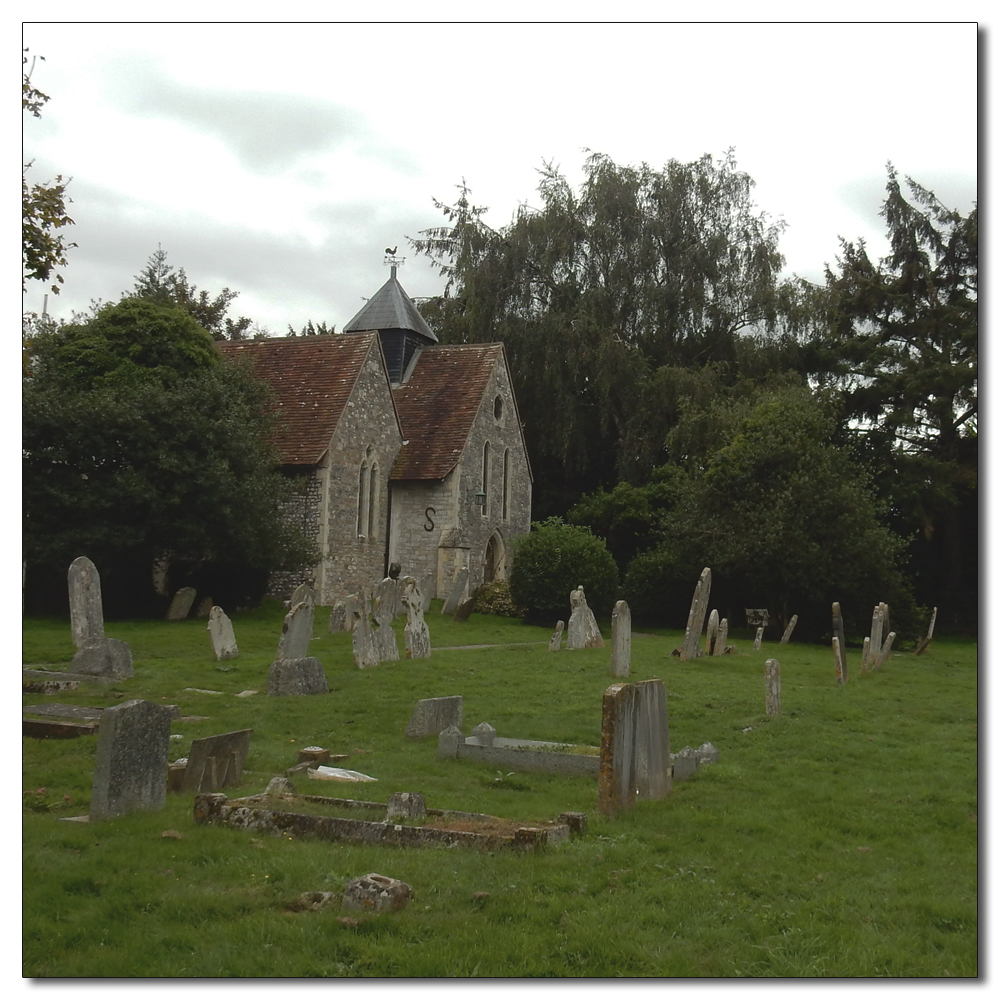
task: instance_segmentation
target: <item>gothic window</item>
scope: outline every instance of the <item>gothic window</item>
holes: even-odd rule
[[[482,478],[482,484],[481,488],[485,496],[483,504],[480,509],[481,514],[484,518],[488,515],[489,493],[489,477],[490,445],[488,441],[484,444],[483,455]]]
[[[376,505],[378,492],[377,479],[377,465],[373,462],[370,472],[368,496],[367,523],[367,537],[373,537],[376,532],[377,524],[376,513],[377,509]]]
[[[368,474],[367,462],[363,461],[361,465],[359,473],[358,496],[357,527],[357,533],[359,537],[366,537],[366,515],[368,507],[368,499],[367,495],[369,479]]]
[[[503,459],[502,499],[502,517],[505,522],[508,518],[509,492],[509,449],[505,449]]]

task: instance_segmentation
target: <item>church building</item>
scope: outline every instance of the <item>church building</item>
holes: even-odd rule
[[[395,562],[431,596],[447,598],[463,569],[468,569],[468,594],[482,583],[507,578],[513,540],[529,531],[532,477],[503,344],[441,345],[400,284],[393,262],[389,279],[339,334],[226,342],[218,346],[229,357],[249,357],[256,375],[271,384],[280,420],[275,438],[283,471],[297,483],[288,514],[314,538],[322,560],[302,574],[277,573],[272,578],[268,593],[285,600],[298,583],[311,578],[319,603],[327,605],[361,589],[370,590]]]

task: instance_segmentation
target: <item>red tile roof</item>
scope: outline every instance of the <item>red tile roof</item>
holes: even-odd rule
[[[316,465],[327,449],[348,400],[371,349],[379,350],[377,332],[291,338],[274,338],[250,341],[219,342],[218,346],[225,356],[232,358],[250,358],[256,375],[269,383],[276,395],[279,423],[274,439],[284,465]]]
[[[406,444],[399,454],[389,477],[393,480],[414,480],[441,479],[451,471],[460,459],[493,371],[502,358],[502,344],[496,343],[426,347],[420,354],[410,378],[405,384],[393,389],[393,396]]]

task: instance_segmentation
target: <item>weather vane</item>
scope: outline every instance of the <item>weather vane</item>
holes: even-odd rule
[[[394,267],[399,266],[405,263],[405,257],[397,256],[398,245],[391,248],[385,248],[385,256],[383,262],[384,266],[392,265]]]

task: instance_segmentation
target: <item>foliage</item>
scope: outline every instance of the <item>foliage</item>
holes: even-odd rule
[[[89,555],[106,578],[105,601],[125,600],[134,609],[151,607],[151,564],[168,552],[174,565],[173,586],[188,582],[177,574],[226,569],[214,597],[243,603],[257,598],[268,569],[303,565],[312,557],[304,538],[286,524],[280,509],[289,488],[276,469],[276,457],[268,441],[272,425],[269,390],[244,368],[225,362],[213,348],[210,335],[180,309],[129,298],[102,309],[90,323],[51,328],[34,338],[31,376],[25,383],[23,398],[24,555],[32,575],[65,579],[65,567],[79,554]]]
[[[516,543],[509,583],[511,598],[517,605],[527,608],[531,620],[565,619],[568,614],[570,592],[583,586],[589,604],[596,614],[609,614],[617,596],[619,576],[614,560],[601,539],[593,535],[588,528],[564,523],[559,517],[533,523],[531,532]]]
[[[515,604],[511,598],[508,581],[495,581],[484,585],[478,590],[474,607],[476,613],[498,616],[517,618],[523,618],[527,613],[526,609]]]
[[[315,325],[311,319],[297,333],[290,323],[289,323],[287,336],[292,337],[319,336],[332,334],[336,333],[335,324],[327,324],[324,320]]]
[[[60,233],[63,228],[74,223],[67,213],[66,205],[69,200],[66,191],[69,182],[59,175],[49,184],[29,184],[25,175],[32,165],[29,161],[22,168],[22,290],[26,289],[26,280],[56,281],[49,289],[57,295],[64,280],[56,269],[68,265],[67,251],[77,245]],[[33,56],[29,70],[28,49],[24,49],[22,55],[22,111],[28,111],[33,117],[40,118],[42,108],[50,98],[34,86],[31,79],[35,61]]]
[[[643,550],[629,562],[622,584],[623,599],[628,603],[634,622],[646,625],[663,625],[674,628],[684,628],[693,593],[701,568],[691,556],[681,556],[677,545],[662,541],[657,546]],[[719,604],[719,589],[716,581],[713,591],[715,595],[713,607]]]

